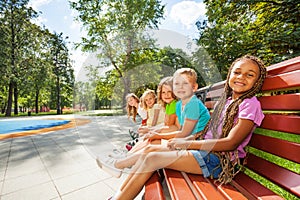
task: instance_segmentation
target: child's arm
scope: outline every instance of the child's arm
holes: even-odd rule
[[[160,110],[161,109],[156,107],[154,110],[154,114],[152,122],[151,127],[155,126],[157,123],[160,111]]]
[[[168,115],[168,116],[167,124],[165,125],[169,126],[174,125],[176,122],[177,117],[175,113],[174,114]]]
[[[189,140],[178,139],[174,139],[169,141],[168,146],[171,149],[199,149],[209,151],[231,151],[236,149],[242,142],[252,130],[254,127],[254,123],[252,120],[244,119],[239,119],[236,125],[232,128],[227,137],[218,139],[210,139],[193,141]]]
[[[193,130],[198,121],[199,120],[195,120],[185,119],[185,121],[181,131],[175,131],[164,133],[158,133],[152,132],[152,134],[149,138],[150,140],[163,139],[171,139],[176,137],[177,138],[183,138],[189,136]],[[180,127],[178,119],[176,119],[176,126],[179,127]]]

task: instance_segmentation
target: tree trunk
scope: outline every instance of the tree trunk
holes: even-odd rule
[[[18,115],[19,108],[18,107],[18,89],[17,84],[15,81],[13,85],[14,85],[14,115]]]
[[[35,111],[37,115],[39,112],[39,107],[38,103],[39,95],[39,91],[37,88],[35,96]]]
[[[5,115],[6,117],[11,116],[12,103],[13,91],[13,86],[12,82],[10,82],[9,87],[8,94],[8,98],[7,107]]]
[[[122,99],[122,108],[125,113],[126,111],[126,97],[127,95],[130,91],[130,76],[125,75],[125,76],[122,77],[124,86],[124,91]]]
[[[59,81],[59,77],[57,74],[57,113],[58,115],[61,114],[61,111],[60,106],[61,108],[60,101],[60,88],[59,84],[60,80]]]

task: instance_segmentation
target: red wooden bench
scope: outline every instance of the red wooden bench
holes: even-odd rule
[[[300,199],[300,92],[300,56],[292,59],[267,67],[268,75],[263,86],[263,91],[259,98],[265,115],[262,125],[256,129],[249,146],[246,170],[237,174],[233,181],[229,184],[220,186],[211,179],[205,178],[201,176],[167,169],[161,169],[162,173],[155,173],[148,181],[145,186],[144,200],[152,200],[174,199],[178,200],[209,199]],[[203,98],[203,92],[207,92],[206,96],[205,105],[210,109],[212,109],[223,89],[224,85],[224,81],[200,89],[195,93]]]

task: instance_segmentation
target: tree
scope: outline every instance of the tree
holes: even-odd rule
[[[8,0],[4,0],[0,2],[0,13],[1,27],[3,31],[2,34],[4,36],[4,40],[2,40],[2,43],[5,48],[4,53],[6,57],[1,58],[5,59],[4,63],[1,67],[6,67],[6,74],[8,77],[9,84],[8,89],[8,100],[6,112],[5,116],[10,116],[14,95],[14,114],[18,114],[18,83],[20,76],[24,70],[21,64],[24,58],[22,56],[22,52],[28,38],[29,33],[28,26],[31,24],[29,20],[37,16],[36,12],[31,8],[27,8],[28,0],[16,0],[12,1]]]
[[[87,37],[82,38],[81,46],[84,51],[96,51],[100,50],[101,54],[99,56],[103,59],[107,59],[107,65],[112,65],[119,79],[121,79],[124,87],[123,94],[123,105],[125,105],[125,97],[129,90],[131,82],[130,77],[126,75],[126,72],[133,67],[129,62],[134,51],[138,49],[142,49],[151,47],[151,41],[145,38],[142,32],[147,28],[157,28],[159,21],[157,21],[163,17],[163,11],[164,7],[159,0],[106,0],[100,1],[80,0],[77,2],[72,2],[71,7],[79,12],[78,20],[82,22],[87,31]]]
[[[200,32],[200,36],[198,43],[204,47],[215,62],[224,79],[227,73],[227,69],[234,59],[245,54],[251,54],[261,57],[265,62],[268,65],[300,55],[300,46],[299,42],[300,36],[300,31],[299,27],[300,23],[299,17],[300,15],[300,6],[299,2],[290,0],[278,0],[274,1],[254,0],[237,1],[217,0],[205,0],[207,11],[207,19],[196,24]]]
[[[69,58],[69,51],[63,38],[63,34],[61,33],[59,34],[55,33],[51,35],[50,42],[49,41],[50,47],[50,58],[52,63],[51,65],[55,80],[56,102],[57,114],[62,114],[62,97],[64,97],[65,102],[69,105],[72,101],[73,100],[68,98],[69,95],[72,94],[72,90],[74,85],[74,71],[71,65],[71,62]],[[62,93],[62,89],[64,89],[66,93]],[[65,94],[65,96],[62,96],[62,94]]]
[[[40,93],[47,85],[47,80],[50,75],[51,70],[50,62],[46,59],[48,55],[48,51],[46,47],[48,46],[49,37],[50,33],[46,30],[43,30],[38,26],[34,24],[31,24],[30,29],[30,36],[28,42],[24,48],[23,54],[24,60],[22,64],[27,70],[25,74],[21,78],[20,85],[22,89],[22,95],[27,101],[27,107],[34,107],[28,102],[34,102],[35,112],[38,113],[39,111],[39,101]],[[34,101],[30,99],[27,98],[34,98]]]

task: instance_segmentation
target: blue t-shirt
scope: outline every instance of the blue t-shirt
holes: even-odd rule
[[[193,135],[203,130],[210,118],[210,115],[208,110],[204,105],[196,96],[197,95],[193,95],[189,102],[185,105],[183,112],[182,109],[182,102],[181,100],[176,103],[176,114],[178,118],[179,122],[181,126],[182,127],[184,123],[185,119],[195,120],[199,120],[198,121],[193,130],[191,134]]]

